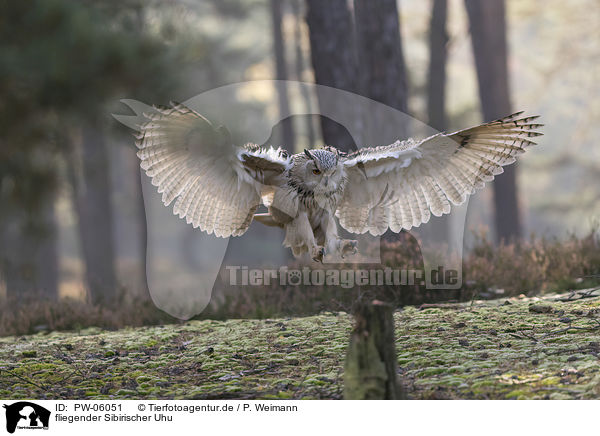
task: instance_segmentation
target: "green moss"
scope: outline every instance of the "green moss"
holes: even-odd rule
[[[24,351],[22,352],[22,356],[25,358],[35,358],[37,355],[37,351],[33,350],[27,350],[29,351]]]
[[[33,361],[27,361],[22,363],[21,367],[18,369],[23,369],[22,373],[23,372],[51,371],[55,370],[58,364]],[[30,357],[37,357],[35,356],[27,356]]]
[[[544,386],[551,386],[556,385],[560,383],[560,378],[558,377],[548,377],[544,379],[543,379],[540,384]]]
[[[193,321],[179,325],[108,331],[92,328],[76,333],[52,332],[47,335],[34,335],[20,339],[12,337],[0,338],[0,397],[13,399],[32,398],[64,399],[153,398],[340,398],[343,391],[343,369],[352,323],[350,315],[328,313],[304,318],[264,320]],[[469,398],[512,399],[563,398],[580,399],[600,397],[600,371],[598,367],[600,332],[594,319],[600,319],[600,297],[570,302],[558,302],[548,299],[512,299],[509,306],[502,300],[423,310],[409,306],[395,314],[398,365],[408,398]],[[572,319],[571,325],[583,328],[564,330],[569,325],[559,320],[566,316]],[[551,307],[540,312],[530,310],[530,303]]]
[[[440,374],[447,372],[446,368],[440,367],[436,367],[432,368],[429,368],[425,369],[419,373],[420,378],[421,377],[427,377]]]
[[[528,399],[533,395],[529,392],[525,390],[521,390],[517,389],[512,391],[507,394],[506,395],[506,399]]]
[[[114,394],[118,397],[133,397],[137,395],[138,394],[136,391],[124,389],[120,389]]]

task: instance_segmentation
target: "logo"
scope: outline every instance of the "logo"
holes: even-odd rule
[[[48,429],[50,416],[51,412],[43,407],[33,403],[24,401],[2,406],[6,409],[6,428],[9,433],[14,433],[16,429]]]

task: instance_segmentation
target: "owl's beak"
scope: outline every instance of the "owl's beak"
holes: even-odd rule
[[[326,188],[328,184],[328,181],[329,177],[327,176],[325,176],[324,179],[324,184]]]

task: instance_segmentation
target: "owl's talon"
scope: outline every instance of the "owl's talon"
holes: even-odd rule
[[[325,252],[325,248],[323,247],[315,247],[313,250],[313,255],[312,257],[313,261],[319,262],[323,263],[323,259],[326,253]]]
[[[353,255],[357,253],[358,252],[357,245],[358,244],[356,240],[340,240],[340,255],[342,259],[345,259],[346,255],[350,254]]]

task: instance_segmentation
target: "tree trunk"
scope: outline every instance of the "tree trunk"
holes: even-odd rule
[[[117,282],[115,268],[113,233],[113,216],[112,212],[108,152],[101,127],[91,124],[83,127],[80,150],[80,161],[74,158],[75,153],[71,152],[71,159],[70,169],[75,198],[75,203],[79,221],[79,232],[82,251],[86,268],[86,277],[91,301],[95,303],[113,303],[115,299]]]
[[[58,298],[59,265],[58,240],[58,233],[55,208],[55,196],[53,192],[43,205],[40,215],[43,220],[43,231],[38,240],[34,242],[34,252],[36,264],[36,279],[37,289],[44,298],[54,300]]]
[[[2,225],[2,233],[0,237],[0,246],[2,250],[0,257],[0,266],[8,297],[20,300],[29,297],[41,297],[46,299],[55,300],[58,296],[58,264],[57,229],[54,206],[55,192],[48,192],[48,198],[43,199],[39,209],[35,214],[35,222],[28,223],[27,218],[14,216],[6,216]]]
[[[511,114],[511,109],[508,76],[505,6],[504,0],[464,0],[469,18],[472,44],[479,85],[479,92],[484,121],[490,121]],[[521,229],[517,195],[516,172],[516,164],[505,167],[504,173],[493,182],[494,192],[495,219],[496,237],[498,241],[521,237]]]
[[[27,243],[23,241],[23,236],[21,230],[21,223],[14,217],[7,217],[3,220],[2,249],[2,273],[7,295],[11,300],[19,300],[26,296],[28,292],[32,295],[31,283],[32,285],[32,271],[34,266],[31,259],[27,260],[24,254]]]
[[[389,304],[377,300],[367,303],[360,303],[354,315],[355,324],[346,356],[344,378],[344,398],[355,400],[380,399],[403,399],[404,395],[397,379],[397,360],[394,335],[393,307]]]
[[[446,28],[447,24],[447,0],[433,0],[429,34],[429,42],[430,58],[427,82],[427,108],[429,125],[439,132],[447,131],[446,111],[445,107],[447,48],[448,37]],[[432,241],[447,241],[450,224],[450,214],[439,217],[432,217],[429,235]]]
[[[147,219],[142,187],[142,177],[146,177],[141,168],[137,155],[135,155],[135,169],[131,175],[131,181],[135,198],[137,199],[136,214],[136,219],[138,226],[138,238],[139,243],[138,252],[138,269],[140,276],[138,281],[140,287],[139,291],[141,297],[150,300],[150,295],[147,277],[147,244],[148,240],[147,235]],[[145,32],[144,9],[140,4],[136,9],[136,23],[139,33]]]
[[[407,109],[407,86],[406,73],[401,41],[399,20],[396,0],[354,0],[358,62],[360,66],[360,93],[366,97],[385,104],[406,113]],[[407,125],[388,125],[381,128],[390,130],[381,136],[390,137],[390,141],[407,138]]]
[[[139,241],[139,249],[138,269],[140,276],[139,282],[141,297],[146,298],[150,297],[146,270],[147,266],[146,260],[147,252],[147,223],[142,188],[141,173],[141,169],[138,162],[136,173],[134,172],[133,176],[136,180],[136,189],[138,196],[138,212],[137,216]]]
[[[295,77],[297,81],[303,81],[303,74],[305,66],[305,60],[302,48],[301,13],[301,0],[292,0],[292,8],[295,20],[294,33],[295,59]],[[313,112],[310,94],[307,88],[301,85],[301,95],[308,115],[304,117],[306,124],[307,134],[309,146],[311,148],[315,147],[316,140],[315,129],[313,123]]]
[[[448,37],[446,29],[447,15],[447,0],[433,0],[432,14],[431,14],[429,38],[430,58],[427,85],[427,100],[428,122],[430,126],[441,132],[447,130],[446,119],[445,103],[446,81],[446,66],[447,54],[446,45],[448,41]]]
[[[284,37],[282,30],[282,12],[280,0],[271,0],[270,5],[272,21],[276,74],[276,80],[288,80],[287,66],[286,63]],[[289,116],[290,111],[289,107],[288,90],[286,83],[277,83],[277,87],[280,116],[288,118],[282,120],[282,136],[283,148],[293,153],[295,148],[294,141],[294,134],[292,120]]]
[[[357,82],[357,65],[355,51],[353,22],[351,13],[346,0],[307,0],[307,13],[306,20],[309,28],[311,51],[311,56],[316,83],[355,93],[358,91]],[[344,150],[349,150],[355,148],[354,142],[345,127],[325,117],[321,117],[321,125],[324,142]],[[320,106],[325,104],[317,91]]]

